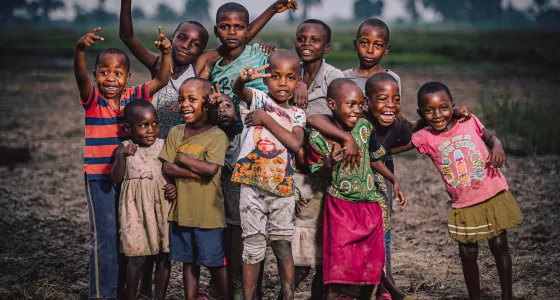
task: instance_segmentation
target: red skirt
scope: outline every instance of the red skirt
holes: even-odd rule
[[[324,227],[323,235],[324,239],[323,250],[323,278],[324,284],[376,285],[380,283],[381,276],[385,261],[385,255],[382,210],[378,203],[372,202],[351,203],[325,194]]]

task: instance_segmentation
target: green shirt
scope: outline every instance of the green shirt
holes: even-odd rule
[[[369,142],[372,129],[372,125],[365,119],[359,119],[351,134],[360,148],[361,156],[358,166],[351,166],[339,163],[334,166],[331,183],[327,190],[328,194],[339,199],[351,202],[376,202],[377,198],[375,193],[376,189],[374,183],[373,173],[370,165]],[[318,131],[313,130],[309,139],[309,160],[310,168],[312,173],[317,172],[324,164],[332,150],[331,146]]]
[[[233,84],[241,71],[250,66],[251,66],[257,69],[263,66],[267,63],[268,58],[263,52],[258,44],[254,44],[253,46],[245,46],[244,50],[240,56],[228,65],[224,66],[219,65],[223,59],[222,57],[216,62],[211,72],[212,85],[218,84],[221,92],[231,97],[234,102],[236,110],[239,114],[240,108],[240,99],[233,93],[232,88]],[[269,91],[262,79],[259,79],[246,83],[246,88],[252,88],[267,92]],[[241,119],[237,121],[236,125],[239,129],[243,129],[243,125]]]
[[[181,226],[211,229],[225,227],[224,202],[220,181],[221,167],[210,181],[182,178],[174,178],[177,189],[177,200],[172,203],[169,215],[169,221],[176,221]],[[194,159],[208,161],[223,166],[225,154],[229,141],[225,133],[216,126],[204,132],[187,139],[183,139],[186,123],[172,127],[167,137],[159,158],[168,162],[173,163],[177,153],[181,152]]]

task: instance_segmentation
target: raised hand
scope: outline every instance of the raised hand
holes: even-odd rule
[[[464,122],[470,119],[471,118],[471,114],[469,110],[466,106],[462,106],[453,109],[453,118],[459,120],[459,122]]]
[[[221,91],[220,91],[218,83],[216,83],[215,86],[212,87],[212,94],[210,95],[209,104],[211,106],[219,106],[221,103],[222,102],[221,97]]]
[[[250,66],[241,71],[239,77],[240,78],[242,82],[246,83],[255,80],[259,78],[267,78],[271,76],[271,74],[267,73],[261,74],[262,71],[269,67],[269,64],[265,64],[265,65],[257,69],[253,68],[255,67]]]
[[[295,12],[298,8],[298,5],[296,1],[294,0],[277,0],[273,5],[276,10],[277,13],[281,13],[287,10],[287,9],[291,9]]]
[[[138,147],[139,146],[133,143],[129,143],[121,152],[120,154],[124,157],[134,156],[137,150]]]
[[[90,32],[83,36],[77,43],[77,48],[81,50],[83,50],[87,47],[91,47],[95,42],[100,40],[103,41],[104,39],[103,37],[96,35],[99,30],[100,32],[101,28],[102,27],[99,27],[95,28]]]
[[[159,38],[158,40],[154,42],[155,46],[164,54],[167,54],[171,52],[171,43],[167,38],[163,32],[161,26],[158,26],[159,32]]]
[[[264,44],[260,44],[260,47],[265,56],[269,56],[272,52],[276,51],[277,49],[276,45],[272,43],[262,43]]]

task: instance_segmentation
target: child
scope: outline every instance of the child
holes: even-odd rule
[[[179,111],[185,124],[178,125],[171,129],[159,158],[163,160],[163,173],[175,178],[177,189],[177,201],[172,203],[169,216],[170,259],[183,262],[183,285],[186,299],[196,299],[201,266],[207,267],[218,283],[224,299],[228,299],[228,283],[223,239],[224,215],[224,203],[220,185],[220,173],[229,141],[223,131],[208,122],[208,108],[217,102],[211,83],[205,79],[191,77],[181,84],[179,91]]]
[[[243,230],[243,294],[245,299],[255,299],[255,290],[259,269],[259,263],[264,260],[266,245],[266,235],[270,236],[271,244],[278,263],[281,289],[286,299],[293,299],[294,269],[291,245],[291,240],[294,224],[294,197],[293,192],[294,154],[302,147],[305,123],[305,111],[287,104],[292,97],[299,78],[298,73],[299,60],[293,52],[286,50],[279,50],[272,53],[269,59],[269,64],[257,69],[249,67],[242,71],[233,86],[234,93],[250,107],[251,113],[247,116],[241,140],[240,154],[233,173],[232,181],[241,183],[240,200],[241,226]],[[264,78],[268,93],[255,89],[245,87],[245,83],[259,78]],[[262,70],[270,65],[268,74],[258,74]]]
[[[155,282],[156,280],[155,299],[164,300],[170,273],[170,263],[168,259],[169,248],[167,216],[169,209],[168,200],[175,199],[176,191],[174,184],[167,183],[162,173],[162,163],[158,158],[165,140],[157,138],[159,134],[159,124],[157,114],[153,105],[145,100],[137,100],[127,105],[124,110],[124,128],[132,138],[121,143],[116,150],[116,158],[111,173],[111,179],[116,183],[121,185],[121,192],[119,202],[119,218],[121,249],[128,258],[126,282],[126,299],[132,300],[136,299],[138,285],[144,264],[147,256],[153,256],[156,263]]]
[[[210,76],[213,84],[218,84],[221,92],[229,96],[233,99],[236,106],[236,112],[240,112],[240,117],[236,123],[236,125],[239,130],[243,129],[243,122],[248,112],[248,110],[235,94],[232,87],[240,72],[244,70],[246,66],[251,66],[256,69],[261,67],[266,64],[267,58],[260,49],[258,43],[251,46],[246,45],[250,40],[250,35],[255,29],[249,23],[249,14],[246,8],[241,4],[230,2],[219,7],[216,16],[216,25],[214,28],[214,33],[219,39],[221,43],[221,57],[215,63],[211,69]],[[288,8],[297,9],[297,3],[294,1],[277,1],[273,6],[277,8],[276,12],[283,12]],[[263,91],[267,91],[266,87],[261,78],[259,78],[247,84],[248,87],[258,89]],[[266,22],[259,27],[262,28]]]
[[[224,52],[223,47],[214,50],[208,51],[201,55],[207,45],[209,34],[202,24],[195,21],[186,21],[179,24],[173,35],[172,44],[172,55],[173,73],[167,86],[156,95],[153,102],[157,109],[160,120],[160,137],[165,138],[171,128],[181,123],[181,117],[176,111],[178,92],[179,85],[188,78],[197,76],[207,78],[210,70],[214,63]],[[159,58],[157,54],[151,52],[143,46],[139,39],[134,35],[131,11],[132,0],[121,0],[120,29],[119,34],[121,39],[140,62],[148,68],[154,77],[159,67]],[[273,16],[290,8],[297,9],[297,3],[292,0],[278,0],[273,4],[260,16],[251,23],[251,29],[247,37],[247,43],[254,38]]]
[[[452,201],[452,208],[449,213],[448,228],[451,237],[458,242],[463,271],[470,299],[480,299],[479,271],[477,262],[478,250],[478,242],[487,241],[496,261],[502,292],[502,299],[512,300],[512,266],[506,231],[522,223],[522,214],[513,196],[510,192],[505,178],[499,169],[505,166],[505,154],[499,140],[486,129],[474,115],[463,124],[452,118],[453,98],[447,86],[439,82],[428,82],[421,87],[418,93],[418,113],[429,126],[415,133],[407,148],[416,147],[420,153],[428,155],[441,173],[448,193]]]
[[[370,76],[379,72],[386,72],[393,76],[398,81],[399,92],[402,92],[400,78],[397,74],[390,70],[381,68],[380,63],[384,55],[388,54],[390,50],[390,34],[388,26],[382,21],[378,19],[368,19],[359,26],[354,43],[354,48],[357,52],[360,64],[358,68],[345,70],[343,73],[345,77],[350,79],[357,83],[365,92],[365,83]]]
[[[327,288],[327,299],[336,299],[347,285],[362,286],[358,299],[369,299],[374,285],[379,284],[385,259],[383,239],[383,223],[382,214],[375,191],[374,175],[370,167],[370,156],[375,160],[371,165],[394,184],[394,192],[400,196],[403,207],[406,203],[398,181],[379,159],[385,154],[384,148],[374,139],[376,149],[370,145],[371,124],[366,120],[361,118],[364,99],[359,86],[349,79],[342,78],[333,80],[327,92],[328,105],[333,114],[332,122],[337,127],[351,134],[358,144],[363,154],[358,165],[340,164],[344,150],[316,130],[310,136],[309,160],[311,171],[324,179],[331,179],[331,184],[326,191],[324,219],[323,252],[323,280]]]
[[[86,67],[85,48],[93,45],[97,41],[104,39],[96,33],[102,28],[97,28],[85,35],[77,42],[74,65],[76,79],[80,94],[80,101],[85,111],[85,128],[84,171],[86,196],[88,204],[90,227],[90,259],[89,298],[110,298],[117,297],[117,285],[121,293],[124,285],[119,279],[119,262],[117,244],[118,240],[117,209],[119,191],[116,184],[111,181],[110,176],[115,149],[128,135],[124,130],[120,120],[125,106],[132,101],[140,99],[151,101],[152,95],[164,86],[169,79],[171,68],[170,43],[163,34],[160,27],[159,40],[154,43],[162,53],[162,65],[154,79],[140,86],[125,88],[131,76],[129,69],[130,65],[128,56],[121,50],[113,48],[105,49],[96,57],[93,75],[97,86],[91,85]]]
[[[338,69],[326,63],[323,56],[330,51],[331,29],[327,24],[319,20],[314,19],[310,19],[301,23],[297,28],[295,48],[298,55],[302,61],[300,73],[301,81],[296,92],[294,102],[301,108],[306,109],[306,114],[309,116],[316,114],[331,114],[326,104],[326,97],[327,89],[332,80],[344,77],[343,73]]]

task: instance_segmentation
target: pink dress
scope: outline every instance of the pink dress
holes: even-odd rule
[[[162,173],[162,164],[158,157],[164,144],[164,139],[156,139],[155,143],[149,147],[138,147],[137,151],[134,156],[127,157],[124,179],[121,186],[121,192],[119,202],[119,215],[121,250],[126,256],[142,256],[153,255],[163,252],[169,252],[168,229],[167,219],[170,205],[164,194],[163,186],[167,183]],[[132,142],[128,140],[123,142],[125,146]]]

